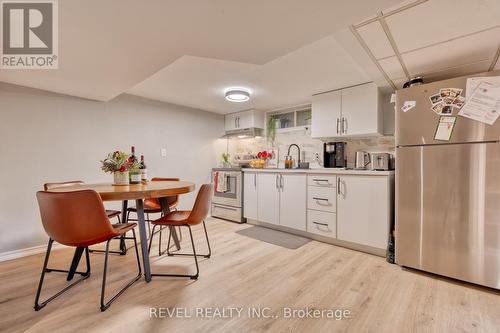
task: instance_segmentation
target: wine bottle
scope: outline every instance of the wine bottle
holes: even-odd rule
[[[147,182],[147,169],[146,165],[144,161],[144,155],[141,155],[140,169],[141,179],[142,182]]]
[[[135,146],[131,146],[131,152],[132,162],[133,162],[137,161],[137,157],[135,155]]]
[[[137,184],[141,183],[141,177],[140,170],[139,170],[135,167],[136,168],[132,168],[129,170],[130,182],[132,184]],[[135,148],[133,145],[131,148],[131,155],[129,161],[131,163],[137,165],[137,158],[135,154]]]

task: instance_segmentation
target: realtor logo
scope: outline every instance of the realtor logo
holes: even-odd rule
[[[0,68],[5,69],[58,69],[58,29],[57,0],[16,0],[0,0],[1,16],[1,57]]]

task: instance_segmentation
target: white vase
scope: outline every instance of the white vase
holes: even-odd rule
[[[129,173],[128,171],[122,172],[116,171],[118,172],[114,172],[114,180],[113,185],[128,185],[129,183]]]

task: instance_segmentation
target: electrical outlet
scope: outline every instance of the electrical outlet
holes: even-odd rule
[[[320,157],[318,156],[320,156],[319,152],[315,152],[314,154],[314,158],[315,160],[319,160]]]
[[[167,152],[166,148],[161,148],[161,157],[165,157],[167,156]]]

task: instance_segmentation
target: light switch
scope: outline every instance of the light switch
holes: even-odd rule
[[[161,148],[161,157],[165,157],[167,156],[167,152],[166,148]]]

